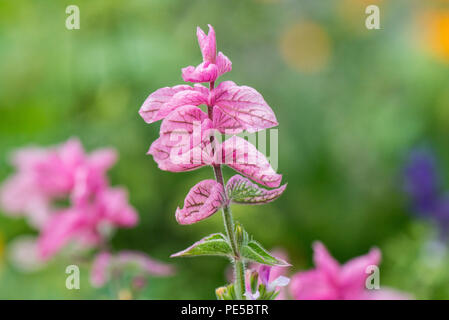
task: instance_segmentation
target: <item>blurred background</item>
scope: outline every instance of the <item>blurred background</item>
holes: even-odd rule
[[[79,137],[88,150],[108,146],[115,147],[121,157],[109,173],[112,184],[124,186],[129,190],[130,200],[140,213],[140,223],[136,228],[119,230],[112,240],[112,248],[141,250],[158,259],[175,265],[178,271],[173,277],[151,279],[143,297],[151,299],[214,299],[214,289],[225,283],[226,260],[218,258],[170,259],[168,255],[183,249],[207,234],[224,230],[220,213],[192,226],[178,226],[174,217],[176,207],[182,205],[187,192],[198,180],[214,176],[212,170],[205,168],[193,172],[173,173],[160,171],[151,156],[144,155],[158,135],[159,124],[147,125],[137,113],[146,96],[159,88],[183,83],[180,68],[200,63],[201,57],[196,38],[196,27],[213,24],[217,35],[217,48],[233,61],[233,70],[221,78],[257,88],[276,114],[279,124],[279,172],[289,187],[278,201],[262,206],[233,206],[234,217],[267,248],[282,248],[287,251],[292,266],[290,273],[313,267],[311,242],[320,239],[340,262],[365,253],[375,245],[383,251],[380,284],[406,291],[421,299],[449,299],[449,260],[446,244],[438,234],[437,222],[414,215],[403,185],[403,173],[409,152],[420,145],[431,149],[439,163],[442,185],[449,185],[449,1],[373,0],[328,0],[314,1],[274,0],[184,1],[180,0],[0,1],[0,182],[14,171],[7,158],[15,148],[34,144],[45,146],[61,143],[71,137]],[[0,299],[108,298],[103,292],[92,288],[88,282],[88,269],[81,269],[81,290],[66,290],[65,261],[55,260],[38,272],[20,272],[8,260],[10,244],[18,236],[36,233],[23,219],[13,219],[0,214]],[[81,30],[67,30],[65,8],[72,4],[80,6]],[[380,7],[380,30],[367,30],[365,9],[371,3]],[[225,170],[226,179],[233,173]]]

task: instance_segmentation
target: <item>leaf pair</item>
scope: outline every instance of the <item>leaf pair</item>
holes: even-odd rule
[[[221,207],[227,203],[231,202],[243,204],[261,204],[273,201],[279,197],[285,189],[286,184],[278,188],[269,190],[258,186],[250,181],[250,180],[239,175],[235,175],[227,182],[226,189],[229,198],[226,198],[223,188],[217,181],[209,179],[201,181],[192,188],[187,195],[184,204],[184,209],[177,208],[176,213],[176,218],[179,224],[192,224],[208,217],[215,213]]]
[[[188,248],[170,256],[173,257],[208,256],[224,256],[233,259],[235,258],[233,254],[231,246],[227,238],[222,233],[217,233],[208,236],[197,242]],[[250,261],[271,266],[289,266],[289,264],[283,260],[273,256],[256,241],[254,240],[249,240],[240,245],[240,258],[248,262]]]

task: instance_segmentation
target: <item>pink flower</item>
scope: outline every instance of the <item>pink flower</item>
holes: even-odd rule
[[[265,265],[260,265],[258,272],[258,277],[259,285],[263,284],[267,292],[272,292],[277,291],[284,287],[288,285],[290,281],[290,279],[286,277],[281,275],[274,278],[271,273],[272,267]],[[247,270],[246,279],[246,290],[245,295],[248,300],[256,300],[260,297],[260,293],[258,288],[255,292],[252,292],[251,283],[251,276],[253,272],[251,270]]]
[[[224,164],[258,183],[271,188],[279,187],[282,176],[276,173],[264,155],[258,151],[256,147],[242,138],[233,136],[221,144],[216,134],[237,134],[243,131],[254,132],[272,127],[278,124],[274,113],[261,94],[251,87],[237,85],[231,81],[224,81],[214,88],[216,78],[231,69],[231,61],[220,52],[216,53],[215,30],[209,25],[209,31],[207,35],[198,27],[197,36],[203,59],[202,63],[196,67],[191,66],[183,69],[183,77],[185,81],[196,82],[209,82],[209,89],[199,84],[192,86],[181,85],[162,88],[149,95],[138,112],[147,123],[163,120],[160,129],[160,136],[151,146],[147,154],[151,154],[161,170],[178,172],[194,170],[207,165],[217,168]],[[176,214],[177,221],[182,224],[191,224],[206,218],[216,212],[227,200],[223,186],[209,180],[205,180],[194,186],[187,195],[183,209],[177,209]],[[207,113],[200,109],[199,105],[207,105]],[[273,194],[266,190],[265,197]],[[276,197],[285,187],[277,191]]]
[[[139,284],[140,288],[142,285],[142,280],[146,279],[149,276],[171,276],[174,272],[174,268],[170,265],[157,261],[144,253],[136,251],[122,251],[114,255],[106,251],[98,253],[92,265],[90,281],[94,287],[101,287],[105,285],[108,280],[115,274],[123,272],[128,267],[133,267],[137,268],[137,274],[134,278],[134,284]]]
[[[24,215],[28,217],[32,225],[41,228],[48,220],[53,210],[53,202],[58,199],[71,198],[81,201],[86,201],[90,194],[106,187],[107,183],[106,171],[116,162],[116,152],[111,149],[103,149],[95,151],[89,155],[85,154],[81,143],[76,139],[71,139],[65,143],[56,147],[44,148],[26,148],[16,151],[12,158],[12,163],[18,171],[3,184],[0,194],[0,203],[6,212],[13,215]]]
[[[197,106],[205,104],[213,108],[211,117],[213,122],[213,127],[217,129],[220,133],[232,134],[236,134],[246,130],[249,132],[255,132],[279,125],[274,113],[258,91],[250,87],[237,85],[231,81],[226,81],[221,83],[214,89],[210,91],[204,86],[197,84],[193,87],[185,85],[179,85],[171,88],[169,87],[162,88],[149,95],[138,112],[147,123],[151,123],[163,119],[176,109],[186,106]]]
[[[258,298],[258,292],[252,293],[250,288],[249,279],[250,273],[258,270],[258,280],[259,284],[264,284],[268,291],[279,291],[279,293],[275,300],[287,300],[286,287],[290,281],[286,276],[287,268],[283,266],[275,266],[273,267],[255,263],[253,263],[248,266],[247,281],[247,289],[246,287],[247,296],[250,300],[254,300]],[[282,249],[278,248],[271,251],[272,255],[279,259],[286,261],[288,260],[287,253]]]
[[[83,200],[75,203],[73,206],[53,214],[49,221],[44,226],[38,240],[38,245],[39,253],[42,259],[47,259],[53,256],[63,247],[71,241],[75,241],[79,245],[85,247],[89,247],[97,245],[103,240],[105,235],[101,232],[106,228],[117,227],[133,227],[137,222],[138,216],[134,209],[128,203],[127,195],[125,190],[120,188],[110,188],[101,191],[88,201]]]
[[[207,36],[202,29],[198,27],[197,30],[197,36],[203,59],[202,63],[196,67],[190,66],[182,69],[182,76],[184,81],[193,82],[214,82],[218,77],[232,69],[232,63],[223,53],[219,52],[217,56],[216,49],[216,43],[215,32],[212,26],[208,24],[209,28],[209,33]]]
[[[314,260],[316,269],[297,273],[292,278],[290,290],[294,299],[301,300],[379,300],[395,298],[396,299],[408,299],[406,295],[388,289],[370,290],[366,289],[365,283],[368,276],[367,269],[370,266],[378,266],[382,255],[378,249],[372,249],[368,254],[353,259],[341,266],[329,253],[322,243],[316,242],[314,245]]]

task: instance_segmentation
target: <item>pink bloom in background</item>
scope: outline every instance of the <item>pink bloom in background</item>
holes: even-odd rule
[[[209,24],[209,31],[207,35],[198,27],[197,36],[203,59],[202,63],[196,67],[190,66],[182,70],[183,80],[191,82],[209,82],[209,88],[197,83],[193,87],[186,85],[162,88],[149,95],[138,112],[147,123],[163,120],[160,129],[160,136],[151,146],[148,153],[152,155],[161,170],[176,172],[189,171],[205,166],[217,167],[225,164],[258,183],[271,188],[279,187],[282,176],[276,173],[264,155],[258,151],[256,147],[244,139],[237,136],[233,136],[221,144],[214,133],[229,134],[237,134],[243,131],[254,132],[272,127],[278,124],[274,113],[261,94],[251,87],[237,85],[231,81],[224,81],[215,88],[215,82],[220,75],[231,70],[231,61],[220,52],[216,52],[215,30]],[[191,224],[209,217],[225,204],[222,187],[216,182],[205,180],[194,186],[187,195],[183,209],[176,209],[176,219],[181,224]],[[286,188],[284,186],[275,192],[260,189],[263,194],[280,194]],[[199,105],[207,105],[207,113],[200,109]]]
[[[38,247],[40,256],[44,259],[51,257],[70,241],[75,240],[84,247],[91,247],[100,244],[106,235],[102,233],[102,230],[113,227],[131,227],[137,224],[138,216],[133,207],[129,205],[126,190],[119,188],[109,188],[95,194],[91,202],[83,201],[75,203],[72,207],[63,210],[53,215],[44,227],[38,239]]]
[[[55,208],[53,204],[55,200],[71,198],[86,199],[89,195],[106,187],[107,183],[106,171],[116,162],[116,152],[112,149],[101,149],[87,155],[78,139],[71,139],[65,143],[56,147],[44,148],[35,147],[20,149],[13,154],[11,163],[16,167],[16,173],[3,184],[0,194],[0,203],[5,212],[11,215],[26,216],[34,227],[40,228],[47,222]]]
[[[107,235],[103,233],[107,228],[118,227],[133,227],[137,222],[138,216],[134,209],[128,202],[128,196],[126,190],[119,188],[110,188],[106,173],[115,164],[117,156],[114,149],[98,149],[87,155],[78,139],[71,139],[58,146],[46,148],[26,148],[16,151],[12,158],[12,163],[16,169],[16,173],[3,184],[1,191],[1,205],[6,212],[13,215],[26,216],[32,225],[40,231],[35,248],[37,257],[43,260],[49,259],[67,244],[74,241],[80,247],[90,247],[100,244]],[[57,203],[62,200],[69,201],[65,207]]]
[[[134,283],[142,287],[142,281],[146,281],[149,276],[169,276],[174,274],[174,268],[170,265],[158,261],[141,252],[135,251],[121,251],[115,254],[104,251],[98,254],[95,259],[92,266],[90,279],[93,286],[98,287],[104,286],[112,277],[118,273],[125,271],[129,267],[133,267],[136,269],[134,279],[136,280]]]
[[[342,266],[332,257],[322,243],[316,242],[313,247],[314,249],[314,260],[316,268],[312,270],[308,271],[299,272],[292,277],[290,288],[291,294],[295,300],[374,300],[409,299],[410,297],[406,295],[390,289],[368,290],[364,285],[369,274],[366,273],[367,267],[380,264],[381,254],[378,249],[372,249],[368,254],[352,259]]]

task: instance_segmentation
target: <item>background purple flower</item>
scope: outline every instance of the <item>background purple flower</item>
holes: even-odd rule
[[[449,196],[442,193],[441,181],[441,173],[438,167],[436,157],[432,150],[427,148],[419,148],[410,152],[404,171],[404,178],[405,192],[409,195],[411,202],[413,211],[424,218],[430,219],[437,224],[441,237],[447,238],[447,233],[449,229]]]

